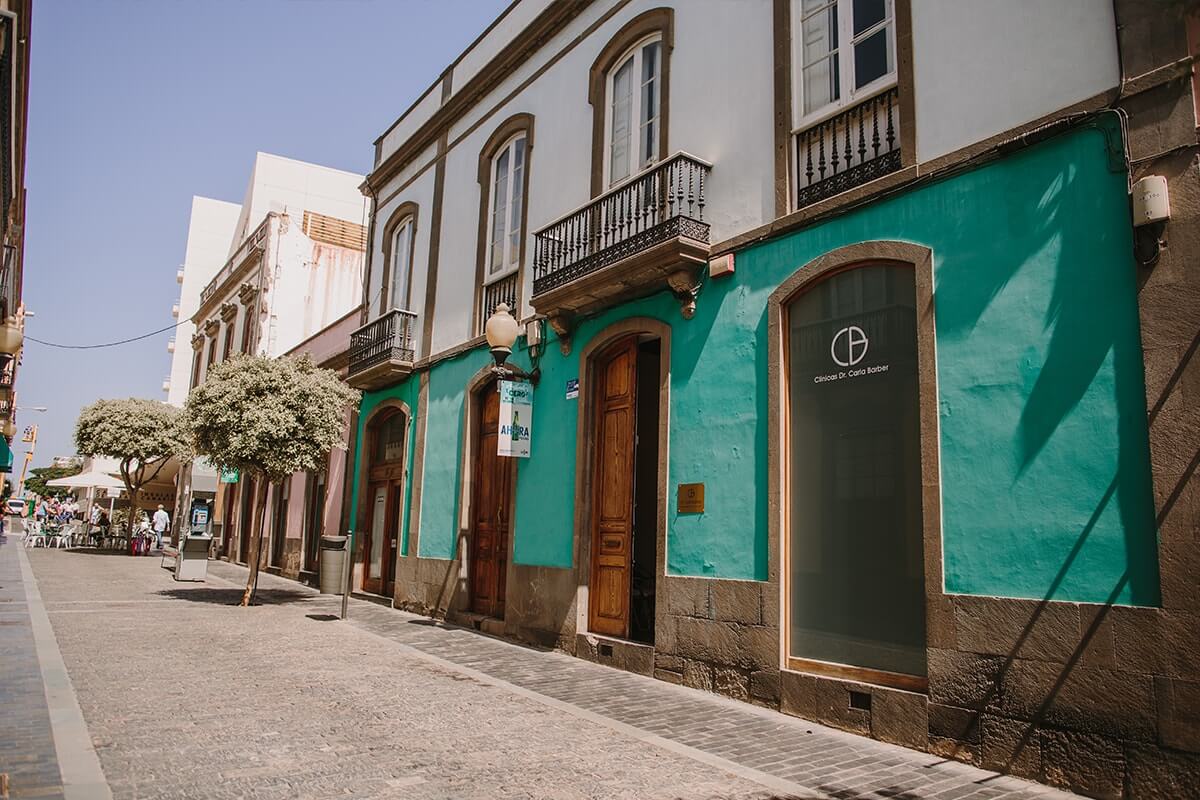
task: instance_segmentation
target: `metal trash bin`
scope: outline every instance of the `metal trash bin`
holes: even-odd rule
[[[341,594],[342,590],[343,573],[345,565],[347,536],[322,536],[320,541],[319,590],[321,594]]]
[[[175,565],[175,581],[206,581],[209,547],[213,537],[206,535],[189,534],[180,541],[177,550]]]

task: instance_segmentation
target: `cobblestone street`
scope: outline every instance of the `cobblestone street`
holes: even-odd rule
[[[1054,790],[851,735],[725,699],[456,629],[366,602],[352,601],[349,624],[334,620],[339,600],[266,574],[260,579],[259,607],[235,608],[244,569],[212,563],[207,584],[176,584],[157,559],[40,549],[20,552],[13,536],[1,548],[4,584],[11,595],[19,561],[27,558],[58,645],[112,797],[122,798],[759,798],[995,798],[1066,797]],[[0,739],[0,770],[13,772],[13,798],[59,796],[44,785],[54,777],[49,756],[26,788],[18,765],[32,760],[41,739],[29,735],[30,757],[14,755],[13,735],[24,737],[19,719],[16,734],[10,721]],[[5,654],[2,694],[11,710],[14,697],[27,691],[32,667],[25,662],[18,684],[12,682],[15,647]],[[26,730],[45,730],[46,710],[28,702]],[[96,787],[66,797],[106,797]],[[43,672],[48,655],[38,646]]]

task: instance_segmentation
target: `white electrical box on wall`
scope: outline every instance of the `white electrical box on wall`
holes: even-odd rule
[[[709,266],[709,277],[716,278],[734,274],[734,253],[727,253],[709,260],[708,268]]]
[[[1138,180],[1134,185],[1132,191],[1133,223],[1135,227],[1169,219],[1170,215],[1169,197],[1166,177],[1158,175],[1151,175]]]

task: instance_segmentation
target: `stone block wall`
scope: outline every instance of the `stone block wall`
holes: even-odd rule
[[[661,679],[772,707],[779,706],[779,673],[780,636],[777,586],[767,582],[726,580],[667,576],[661,579],[657,601],[653,675]]]

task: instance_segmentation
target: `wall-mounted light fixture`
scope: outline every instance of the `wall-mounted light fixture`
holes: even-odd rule
[[[540,369],[536,368],[529,373],[507,362],[519,332],[520,326],[512,315],[507,304],[501,302],[485,323],[485,335],[495,363],[493,373],[499,377],[513,377],[525,379],[536,385],[540,377]]]

